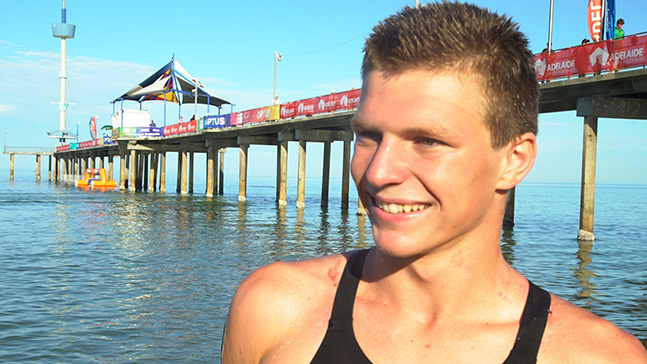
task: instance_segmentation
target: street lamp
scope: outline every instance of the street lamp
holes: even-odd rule
[[[275,50],[274,59],[274,81],[273,94],[272,105],[276,105],[277,103],[277,62],[282,60],[282,55],[276,51]]]

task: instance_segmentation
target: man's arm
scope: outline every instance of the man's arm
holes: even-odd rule
[[[258,269],[245,279],[238,288],[233,298],[227,320],[223,344],[222,360],[224,364],[230,364],[259,363],[265,353],[271,345],[270,339],[277,336],[274,332],[276,316],[270,313],[272,304],[276,302],[272,297],[279,288],[273,284],[274,277],[280,268],[275,266],[283,263],[276,263],[269,266]]]

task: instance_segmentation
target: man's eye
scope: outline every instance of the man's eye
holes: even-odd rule
[[[418,143],[424,146],[434,146],[440,144],[437,140],[430,138],[420,138]]]

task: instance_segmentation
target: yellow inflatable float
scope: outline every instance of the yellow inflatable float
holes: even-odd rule
[[[76,180],[74,185],[78,187],[103,188],[117,188],[117,182],[112,180],[108,180],[105,168],[95,169],[89,168],[85,170],[84,179]]]

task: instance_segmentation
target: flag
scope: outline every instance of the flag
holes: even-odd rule
[[[96,116],[91,117],[90,121],[89,122],[90,135],[93,140],[96,139],[97,139],[97,126],[96,119],[98,119],[98,116],[94,115]]]
[[[615,37],[616,14],[615,11],[615,0],[606,0],[607,7],[606,12],[605,22],[607,35],[606,34],[606,39],[614,39]]]
[[[602,0],[589,0],[587,10],[588,24],[589,33],[594,43],[602,40],[602,36],[601,32],[603,12],[602,9]]]

